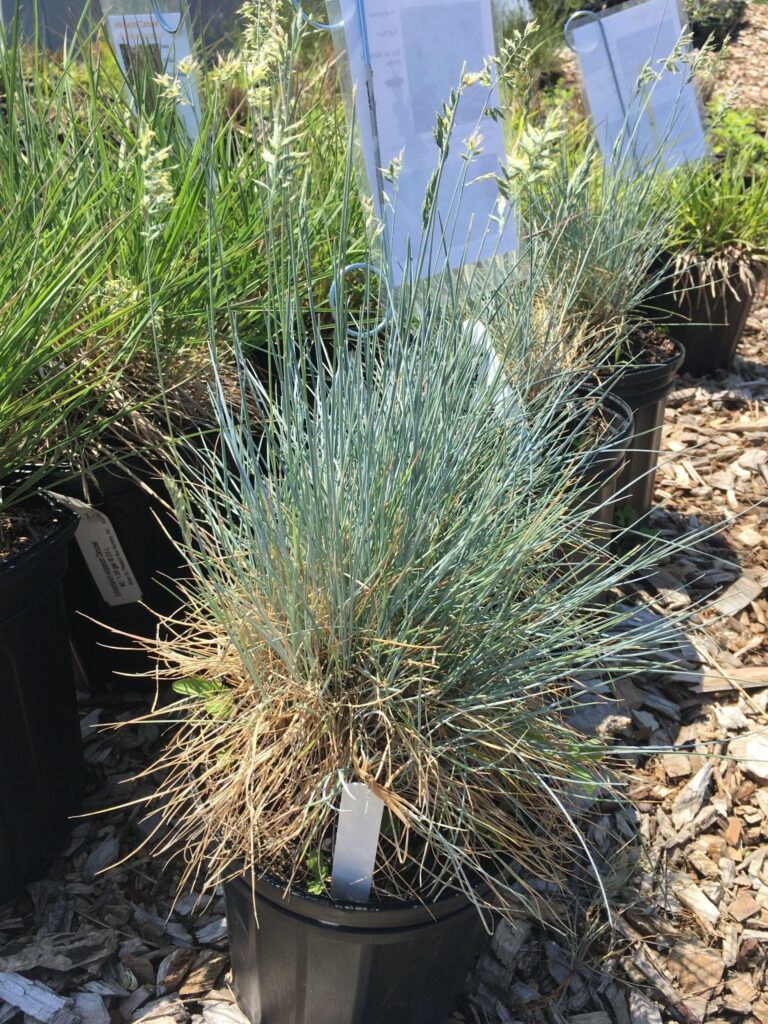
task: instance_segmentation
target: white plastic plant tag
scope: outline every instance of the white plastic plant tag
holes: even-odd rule
[[[193,56],[184,13],[180,10],[173,13],[109,13],[106,19],[106,25],[118,64],[127,83],[131,89],[146,76],[153,77],[165,74],[178,79],[179,85],[177,112],[191,141],[197,139],[200,116],[200,109],[196,85],[191,76],[179,70],[179,65]]]
[[[687,27],[678,0],[644,0],[629,3],[595,14],[579,13],[569,20],[565,37],[579,59],[586,96],[604,158],[621,161],[642,168],[658,160],[668,168],[707,157],[708,149],[697,89],[683,58],[690,47],[680,44]]]
[[[75,535],[75,539],[102,598],[111,607],[141,602],[142,592],[109,518],[86,503],[74,498],[56,494],[56,499],[76,512],[80,519]]]
[[[345,786],[342,795],[332,868],[331,895],[333,899],[345,902],[367,902],[369,898],[378,846],[384,803],[365,783],[353,783]]]
[[[523,435],[527,435],[528,430],[525,419],[522,403],[508,382],[508,376],[497,354],[492,340],[489,335],[486,327],[480,320],[474,324],[470,337],[471,344],[478,348],[484,359],[485,382],[489,389],[497,389],[494,399],[494,405],[504,413],[510,425],[514,424]],[[464,321],[464,328],[469,330],[469,321]],[[505,382],[499,388],[499,381]]]
[[[440,157],[433,133],[438,115],[465,73],[480,72],[496,50],[492,0],[363,0],[340,0],[328,10],[339,11],[343,29],[364,164],[375,208],[383,213],[393,286],[402,284],[409,251],[416,260],[424,237],[423,207],[426,191]],[[435,202],[437,213],[428,255],[418,272],[424,277],[515,250],[517,242],[513,215],[500,196],[496,178],[506,159],[503,126],[486,112],[499,106],[498,90],[478,82],[465,88],[457,106],[454,130]],[[397,166],[396,182],[383,181],[381,169]],[[466,160],[468,139],[477,141],[473,157]],[[381,203],[380,191],[388,197]]]

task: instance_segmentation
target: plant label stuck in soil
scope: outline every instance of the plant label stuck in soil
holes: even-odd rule
[[[368,902],[378,846],[384,803],[363,783],[353,783],[344,786],[339,814],[339,821],[333,858],[331,896],[340,901]]]

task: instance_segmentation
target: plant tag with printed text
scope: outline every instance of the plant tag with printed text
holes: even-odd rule
[[[75,536],[79,548],[102,598],[110,607],[140,602],[142,598],[142,591],[128,561],[115,530],[107,516],[86,503],[74,498],[56,494],[56,499],[79,515],[79,523]]]
[[[192,47],[183,10],[170,13],[108,13],[106,25],[118,64],[128,86],[134,93],[146,79],[166,74],[178,78],[179,92],[177,112],[191,142],[197,138],[200,115],[200,105],[196,84],[191,76],[180,71],[179,65],[192,57]]]

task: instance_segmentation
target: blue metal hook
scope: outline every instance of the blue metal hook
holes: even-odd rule
[[[183,20],[182,12],[179,10],[179,20],[175,29],[169,27],[169,26],[165,19],[165,15],[160,10],[158,0],[152,0],[152,12],[163,29],[174,37],[181,28]]]
[[[343,27],[343,21],[332,23],[318,21],[310,17],[303,8],[300,0],[292,0],[293,7],[303,20],[307,24],[313,28],[322,31],[333,31]]]
[[[357,270],[363,270],[383,281],[383,276],[380,270],[367,262],[356,262],[344,267],[338,279],[334,279],[328,295],[334,321],[338,324],[337,287],[338,280],[342,280],[351,272]],[[347,327],[345,332],[348,338],[357,340],[366,337],[374,337],[382,333],[390,322],[393,314],[392,307],[388,300],[384,318],[372,328],[366,331],[360,331],[354,328]]]

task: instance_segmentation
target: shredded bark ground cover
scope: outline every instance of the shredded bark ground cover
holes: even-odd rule
[[[707,379],[680,378],[667,412],[664,449],[673,456],[659,470],[651,527],[671,536],[740,514],[721,534],[661,566],[645,587],[650,615],[704,601],[702,638],[681,638],[680,654],[656,673],[621,686],[618,701],[597,690],[579,725],[646,746],[649,753],[631,766],[632,809],[609,804],[592,808],[588,835],[600,855],[605,884],[615,910],[613,931],[591,885],[558,908],[571,919],[574,940],[525,916],[497,929],[451,1022],[553,1024],[768,1023],[768,508],[754,506],[768,495],[768,301],[757,302],[733,368]],[[245,1024],[228,987],[227,929],[222,895],[207,901],[188,891],[174,904],[178,871],[141,854],[104,873],[153,828],[136,806],[77,822],[67,848],[44,880],[32,884],[16,902],[0,908],[0,1024],[150,1024]],[[147,765],[161,737],[155,726],[99,732],[98,722],[133,718],[146,705],[146,695],[130,686],[97,706],[84,694],[82,726],[89,774],[86,812],[137,799],[151,783],[130,783],[130,776]],[[768,43],[768,6],[752,5],[747,25],[729,53],[726,82],[740,81],[744,103],[768,103],[764,66]],[[652,748],[675,744],[680,752],[654,754]]]
[[[615,931],[611,934],[593,890],[573,893],[570,911],[577,942],[526,918],[500,928],[477,968],[466,1007],[453,1019],[476,1022],[545,1021],[554,1024],[645,1024],[743,1021],[747,1024],[768,1024],[768,589],[768,508],[754,506],[768,496],[768,302],[762,300],[752,314],[733,369],[708,378],[681,377],[669,403],[663,447],[670,454],[660,468],[651,527],[671,536],[740,515],[722,533],[664,564],[648,582],[645,597],[651,613],[703,603],[697,618],[704,626],[702,636],[682,637],[679,656],[655,674],[620,685],[619,701],[597,692],[578,725],[648,748],[675,745],[682,750],[638,759],[631,772],[632,809],[613,805],[592,810],[588,835],[601,855],[605,883],[614,906]]]

